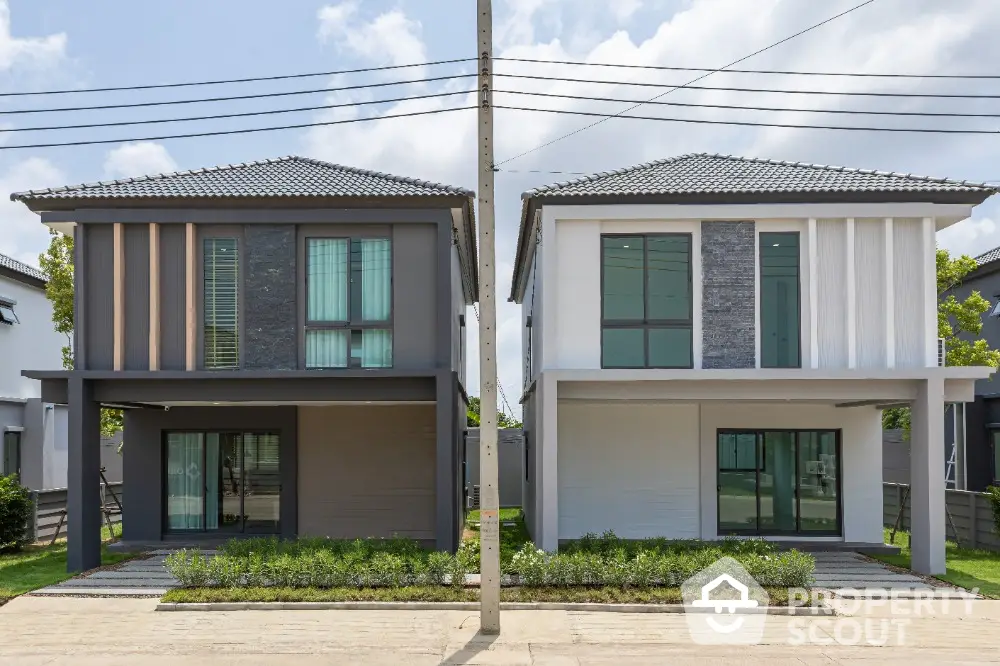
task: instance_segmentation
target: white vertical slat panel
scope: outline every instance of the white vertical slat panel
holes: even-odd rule
[[[845,245],[846,309],[845,314],[847,334],[848,368],[857,368],[856,291],[855,240],[855,218],[847,218],[845,224]]]
[[[924,367],[932,367],[938,365],[937,332],[937,305],[938,301],[936,273],[936,246],[935,221],[933,217],[926,217],[921,220],[922,242],[922,275],[923,279],[922,308],[924,319],[923,331]]]
[[[885,305],[885,334],[886,364],[888,368],[895,368],[895,337],[894,314],[895,293],[894,280],[894,253],[893,230],[893,218],[885,218],[884,223],[884,246],[885,254],[883,266],[884,273]]]
[[[844,368],[848,367],[847,292],[844,271],[846,263],[846,222],[842,219],[817,219],[817,332],[819,352],[819,368]]]
[[[924,264],[922,220],[918,218],[894,218],[893,223],[893,263],[894,303],[895,361],[896,367],[907,368],[924,367],[924,340],[923,329],[925,325],[924,300]]]
[[[883,218],[871,219],[864,218],[855,220],[855,249],[856,319],[857,367],[864,368],[887,367],[886,350],[886,309],[885,223]]]
[[[808,308],[809,312],[809,368],[819,368],[818,315],[818,255],[817,222],[815,218],[809,218],[808,223],[808,257],[806,274],[809,286]]]

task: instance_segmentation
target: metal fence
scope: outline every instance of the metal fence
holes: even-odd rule
[[[967,548],[977,548],[1000,552],[1000,537],[996,533],[992,508],[988,496],[984,493],[947,489],[946,494],[946,505],[951,518],[945,517],[945,526],[947,537],[958,542],[960,546]],[[899,528],[906,530],[910,528],[910,499],[907,495],[907,484],[883,483],[883,524],[891,528],[896,522],[901,502],[907,498]]]
[[[29,520],[28,531],[32,541],[50,541],[58,532],[61,537],[66,537],[68,524],[67,503],[67,489],[62,488],[30,492],[34,507],[32,516]],[[99,497],[95,497],[95,502],[99,501],[102,507],[106,507],[110,510],[107,519],[103,512],[101,516],[102,525],[106,525],[106,521],[109,517],[113,524],[121,524],[122,517],[112,495],[112,490],[120,502],[124,504],[122,483],[101,484]]]

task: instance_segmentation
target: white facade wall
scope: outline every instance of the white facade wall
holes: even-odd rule
[[[58,370],[62,368],[61,348],[68,344],[66,336],[56,332],[52,320],[52,308],[42,289],[0,276],[0,299],[17,301],[14,309],[21,323],[13,325],[0,325],[0,351],[4,360],[0,365],[0,398],[13,398],[22,399],[41,397],[41,388],[39,381],[21,377],[22,369],[45,370]]]
[[[872,368],[936,366],[936,294],[934,288],[934,230],[957,219],[951,209],[940,211],[952,217],[892,217],[893,210],[936,212],[933,204],[918,207],[887,204],[860,206],[808,205],[721,207],[649,206],[545,206],[541,218],[543,245],[536,248],[523,301],[535,303],[544,300],[547,307],[543,317],[534,306],[533,325],[544,330],[541,355],[535,345],[532,354],[545,357],[541,369],[599,369],[601,356],[601,234],[681,232],[692,234],[693,320],[694,368],[701,368],[701,226],[703,221],[754,220],[756,232],[798,231],[800,238],[800,290],[802,366],[816,368]],[[856,217],[828,215],[840,210],[859,213]],[[760,362],[759,321],[756,342],[758,367]],[[706,213],[698,218],[684,216],[700,212]],[[759,286],[759,261],[754,273]]]
[[[838,429],[842,436],[841,500],[843,509],[843,537],[816,537],[822,539],[879,544],[882,538],[882,515],[871,507],[881,507],[881,420],[879,411],[870,407],[838,408],[833,405],[713,402],[685,404],[575,401],[561,400],[558,407],[558,539],[570,539],[611,529],[619,536],[629,538],[657,537],[717,539],[717,430],[725,428],[752,429]]]

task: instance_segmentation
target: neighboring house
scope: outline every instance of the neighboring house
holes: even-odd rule
[[[955,413],[958,428],[951,427],[946,430],[947,439],[960,443],[956,450],[955,481],[957,488],[983,492],[989,485],[1000,485],[1000,381],[992,378],[977,380],[975,401],[958,407]],[[1000,348],[1000,248],[996,248],[975,258],[978,267],[966,276],[961,284],[943,296],[954,295],[958,300],[963,300],[976,290],[990,303],[990,308],[983,317],[983,327],[979,337],[987,341],[991,348]],[[961,446],[963,427],[965,446]]]
[[[295,157],[16,194],[49,227],[74,236],[76,252],[76,369],[70,372],[28,368],[27,376],[42,380],[44,399],[70,405],[69,568],[76,571],[100,564],[97,496],[98,406],[125,407],[125,541],[186,542],[250,534],[355,537],[402,535],[454,550],[462,521],[461,446],[466,420],[464,312],[477,296],[473,194],[463,189]]]
[[[944,403],[972,400],[974,381],[990,376],[992,368],[939,367],[935,286],[935,232],[970,216],[973,207],[995,192],[989,186],[916,176],[695,153],[524,192],[511,299],[523,306],[525,366],[524,425],[528,465],[524,505],[530,531],[537,545],[551,551],[562,541],[612,528],[619,536],[715,539],[730,534],[857,546],[882,544],[881,405],[912,403],[913,564],[920,571],[944,571]]]

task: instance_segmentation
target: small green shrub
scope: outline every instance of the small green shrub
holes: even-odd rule
[[[30,538],[27,532],[27,527],[33,511],[32,501],[28,490],[20,485],[16,474],[0,478],[0,552],[15,552],[20,551]]]
[[[986,493],[992,508],[994,527],[995,532],[1000,536],[1000,487],[994,486],[990,486],[986,489]]]

